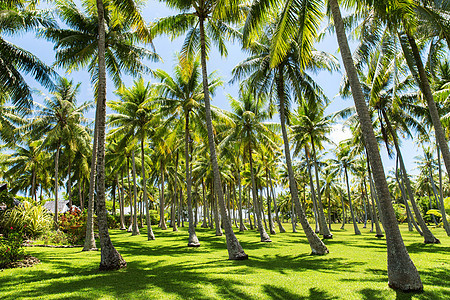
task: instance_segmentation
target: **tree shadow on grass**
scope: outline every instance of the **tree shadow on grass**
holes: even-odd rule
[[[263,285],[264,292],[268,295],[270,299],[279,300],[295,299],[302,300],[310,299],[319,300],[329,300],[338,299],[338,297],[329,295],[326,291],[323,291],[317,288],[309,288],[309,296],[301,296],[272,285]]]
[[[446,254],[450,253],[450,247],[448,247],[440,245],[432,244],[419,243],[415,242],[417,243],[413,243],[406,245],[406,247],[409,253],[434,252],[432,253]]]

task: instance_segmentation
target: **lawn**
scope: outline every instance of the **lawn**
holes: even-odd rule
[[[405,294],[389,289],[387,283],[385,239],[376,239],[368,229],[362,229],[362,236],[355,236],[350,225],[344,230],[339,230],[339,225],[334,225],[334,239],[325,241],[331,253],[322,257],[309,255],[310,249],[303,233],[285,233],[271,236],[273,243],[260,243],[258,234],[254,231],[236,234],[249,257],[248,261],[228,261],[224,236],[216,237],[213,230],[197,228],[197,233],[201,244],[200,248],[187,248],[187,228],[180,228],[179,232],[154,228],[156,240],[148,242],[145,235],[131,237],[130,233],[114,230],[110,232],[114,244],[129,265],[126,269],[110,272],[101,272],[97,270],[100,258],[100,251],[82,253],[81,248],[60,249],[35,247],[26,249],[27,253],[39,258],[41,263],[30,268],[1,270],[0,275],[0,299],[194,299],[391,299],[450,299],[450,272],[449,239],[442,228],[431,230],[443,243],[439,245],[425,245],[422,238],[415,232],[410,233],[405,226],[400,227],[408,250],[421,275],[425,292],[418,294]]]

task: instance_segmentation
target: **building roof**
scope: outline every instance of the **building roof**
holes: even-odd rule
[[[64,213],[68,211],[69,209],[68,205],[69,201],[67,200],[65,201],[58,201],[58,213]],[[46,208],[49,212],[53,214],[55,209],[55,201],[48,201],[44,204],[44,208]]]

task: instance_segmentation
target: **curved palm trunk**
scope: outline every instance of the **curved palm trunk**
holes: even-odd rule
[[[134,201],[132,205],[134,205],[134,210],[132,226],[132,235],[138,235],[140,234],[137,221],[137,211],[138,213],[137,206],[137,192],[136,173],[135,153],[134,149],[133,151],[132,149],[132,167],[133,185],[133,189]]]
[[[271,175],[270,168],[268,168],[268,173],[271,190],[272,196],[273,196],[274,206],[275,216],[279,229],[280,233],[282,233],[286,232],[286,231],[283,226],[281,221],[280,221],[278,209],[275,192],[274,193],[274,189]]]
[[[208,206],[205,195],[205,187],[204,180],[202,177],[202,193],[203,203],[202,210],[203,218],[203,222],[201,226],[201,228],[208,228],[208,224],[207,219],[209,214],[208,211]]]
[[[236,172],[237,174],[238,185],[239,193],[239,231],[241,232],[247,230],[246,226],[245,226],[243,218],[242,205],[242,189],[240,173],[239,167],[238,167]]]
[[[393,128],[385,112],[383,110],[383,117],[393,138],[394,145],[397,153],[399,164],[400,162],[400,168],[403,180],[406,186],[406,190],[411,202],[412,207],[418,223],[422,231],[424,238],[424,243],[441,243],[432,233],[427,226],[420,212],[415,200],[412,190],[409,178],[407,174],[406,170],[399,145],[398,146],[398,141],[396,133]]]
[[[308,174],[309,180],[310,189],[311,193],[311,197],[313,205],[313,209],[315,224],[315,233],[323,234],[322,233],[321,228],[319,220],[318,212],[318,208],[315,190],[313,182],[311,167],[309,160],[309,154],[307,150],[307,146],[305,144],[305,155],[307,163]]]
[[[160,202],[160,221],[159,225],[162,230],[166,230],[167,228],[165,220],[164,209],[165,205],[164,192],[164,168],[162,160],[161,162],[161,183]]]
[[[342,212],[342,224],[340,228],[341,230],[345,229],[345,214],[346,216],[345,209],[344,197],[341,189],[340,194],[341,198]]]
[[[447,173],[450,173],[450,153],[447,139],[446,139],[444,130],[441,123],[440,118],[433,96],[425,69],[423,65],[419,50],[415,41],[414,37],[407,33],[408,43],[409,41],[419,75],[420,81],[419,86],[426,100],[433,126],[435,130],[435,134],[437,142],[442,154],[447,171]]]
[[[93,147],[92,152],[91,164],[90,169],[89,190],[88,207],[87,212],[86,229],[86,233],[83,251],[88,251],[97,249],[95,241],[94,232],[94,224],[93,220],[94,212],[94,191],[97,167],[96,166],[97,153],[98,143],[98,121],[99,103],[97,100],[96,117],[94,127]]]
[[[54,209],[55,207],[54,214],[54,225],[55,229],[58,229],[59,226],[58,221],[58,191],[59,187],[58,182],[58,173],[59,163],[60,147],[60,143],[58,143],[57,150],[55,156],[55,169],[54,167],[55,173],[54,177],[55,181],[55,189],[54,193],[55,199],[54,205],[55,203]]]
[[[349,203],[350,210],[353,224],[354,228],[355,235],[361,235],[361,233],[357,225],[357,224],[354,213],[351,197],[351,193],[350,191],[348,175],[347,168],[348,167],[344,166],[345,179],[346,181],[347,191]]]
[[[407,194],[406,194],[403,182],[403,177],[399,178],[400,173],[398,169],[399,162],[399,158],[398,153],[396,159],[396,164],[395,175],[396,181],[400,189],[402,198],[405,204],[407,215],[408,222],[412,224],[408,224],[409,230],[410,231],[412,231],[412,226],[414,226],[420,235],[423,236],[422,230],[420,228],[417,224],[411,211],[409,206]]]
[[[229,259],[237,260],[248,259],[248,255],[244,251],[233,231],[232,226],[228,219],[221,187],[222,186],[220,176],[218,164],[216,155],[212,123],[210,102],[208,86],[208,81],[206,65],[206,45],[205,38],[204,21],[203,17],[200,17],[199,24],[200,33],[201,59],[204,98],[205,102],[205,108],[206,122],[208,134],[208,140],[210,151],[210,157],[213,170],[214,179],[215,185],[214,183],[215,192],[218,198],[226,235],[227,247]]]
[[[144,140],[142,137],[141,142],[141,158],[143,186],[143,200],[145,207],[146,213],[147,233],[148,240],[154,240],[155,238],[151,225],[151,221],[150,216],[148,198],[147,193],[146,178],[145,169],[144,148]]]
[[[312,254],[323,255],[329,252],[326,246],[320,238],[314,232],[308,222],[305,214],[300,204],[296,182],[295,182],[290,153],[289,141],[287,135],[285,106],[284,81],[282,73],[282,67],[280,65],[277,83],[277,89],[279,101],[280,114],[280,118],[286,161],[288,169],[289,181],[289,186],[292,199],[295,205],[297,215],[307,238],[312,251]]]
[[[249,148],[249,160],[251,177],[252,187],[252,194],[253,202],[255,210],[257,226],[257,228],[260,234],[261,242],[271,242],[271,240],[264,227],[262,224],[261,217],[261,212],[257,198],[256,192],[257,190],[255,177],[253,167],[252,151],[251,144],[250,144],[248,150]]]
[[[311,140],[313,155],[313,160],[315,171],[317,190],[318,213],[319,225],[320,225],[322,234],[324,239],[332,239],[333,235],[332,234],[327,226],[327,225],[323,208],[323,205],[321,197],[320,185],[319,176],[319,172],[315,148],[314,141],[313,137],[311,135]]]
[[[443,200],[443,196],[442,177],[442,172],[440,154],[440,149],[438,145],[437,148],[438,165],[439,171],[439,198],[439,206],[442,217],[444,228],[447,234],[447,236],[450,236],[450,226],[448,222],[446,217],[445,206]]]
[[[337,0],[329,0],[329,5],[333,16],[337,38],[342,58],[351,87],[352,93],[354,100],[369,158],[380,202],[382,218],[386,232],[386,236],[388,263],[388,283],[390,287],[405,291],[419,291],[424,289],[418,272],[411,259],[404,245],[397,222],[384,172],[382,163],[378,148],[378,144],[375,137],[371,120],[358,77],[356,69],[353,63],[352,55],[349,47],[340,11],[340,8]]]
[[[98,79],[98,108],[99,110],[97,114],[98,118],[98,151],[97,155],[98,169],[98,193],[97,197],[98,209],[98,221],[101,249],[101,255],[100,270],[114,270],[126,267],[126,262],[117,251],[114,247],[109,236],[107,221],[107,214],[105,202],[105,134],[106,112],[106,81],[105,58],[105,30],[104,13],[103,0],[97,0],[98,22],[99,26],[98,49],[98,66],[99,70]]]
[[[189,111],[187,111],[185,118],[185,157],[186,171],[187,193],[188,216],[189,220],[189,230],[188,228],[189,233],[188,246],[191,247],[199,247],[200,244],[195,232],[195,225],[192,208],[192,197],[191,193],[192,181],[190,170],[189,146],[189,139],[190,135],[189,130]]]
[[[429,175],[433,190],[433,192],[437,201],[439,201],[439,207],[441,214],[442,218],[441,218],[447,235],[450,236],[450,228],[447,220],[446,215],[444,204],[442,198],[443,197],[439,195],[434,181],[432,172],[430,167],[430,175]]]
[[[213,209],[210,211],[214,211],[214,222],[215,226],[216,236],[221,236],[223,235],[220,217],[219,214],[218,202],[217,195],[214,193],[212,193],[213,200],[212,205],[213,203]],[[214,187],[210,190],[214,191]],[[214,183],[212,183],[213,187],[214,185]]]
[[[370,232],[373,232],[374,224],[374,218],[370,203],[369,196],[367,188],[366,177],[365,178],[364,176],[363,181],[364,192],[367,198],[367,209],[369,213],[369,215],[371,222],[371,228]]]

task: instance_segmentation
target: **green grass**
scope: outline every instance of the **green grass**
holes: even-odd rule
[[[389,289],[387,283],[385,239],[376,239],[368,229],[362,229],[362,236],[353,236],[350,224],[344,231],[338,229],[339,225],[334,225],[334,239],[325,241],[331,253],[325,256],[311,256],[309,247],[303,233],[286,233],[271,236],[273,243],[259,243],[259,235],[254,231],[236,234],[249,257],[248,261],[228,261],[224,237],[214,237],[214,231],[198,228],[197,232],[201,243],[201,248],[187,248],[187,228],[181,228],[179,232],[155,230],[156,240],[148,242],[145,235],[132,237],[129,233],[116,230],[110,231],[113,243],[128,263],[127,269],[110,272],[97,271],[101,252],[82,252],[80,248],[63,249],[45,248],[27,248],[26,252],[41,259],[41,263],[31,268],[4,270],[0,272],[0,299],[215,299],[412,299],[450,299],[450,272],[449,239],[442,228],[431,230],[443,243],[439,245],[425,245],[422,238],[415,232],[411,233],[402,225],[402,231],[407,247],[424,283],[424,292],[419,294],[405,294]]]

